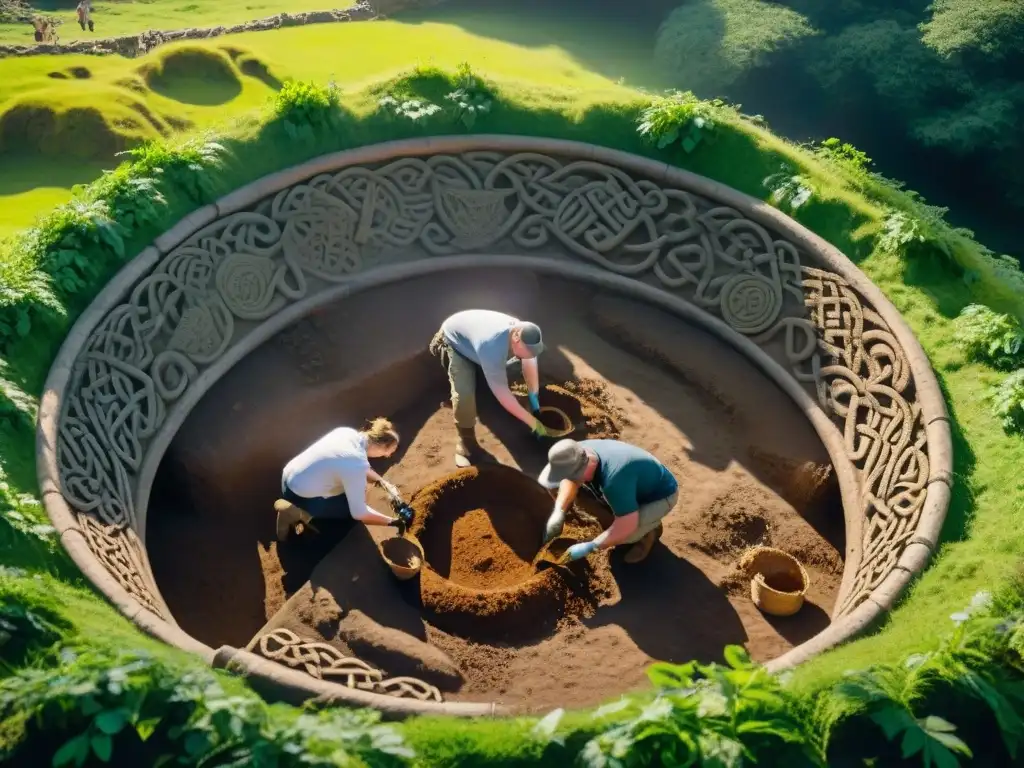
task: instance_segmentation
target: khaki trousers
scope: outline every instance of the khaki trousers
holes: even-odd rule
[[[455,424],[458,429],[472,429],[475,425],[477,418],[476,391],[476,382],[477,366],[473,363],[449,347],[440,329],[431,340],[429,351],[441,360],[447,371],[451,390],[451,399]]]
[[[668,515],[676,505],[678,498],[678,490],[668,497],[639,507],[639,520],[637,530],[623,544],[629,544],[636,543],[648,533],[654,530],[664,517]]]

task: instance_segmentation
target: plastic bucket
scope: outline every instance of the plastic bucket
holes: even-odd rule
[[[416,538],[410,535],[403,537],[394,537],[384,540],[380,545],[380,551],[383,558],[396,577],[403,581],[408,580],[416,576],[421,570],[424,558],[423,548]]]
[[[779,549],[760,546],[748,550],[741,559],[739,565],[751,579],[751,599],[762,612],[781,617],[790,616],[798,612],[804,603],[806,592],[810,585],[810,579],[803,565],[793,556]]]

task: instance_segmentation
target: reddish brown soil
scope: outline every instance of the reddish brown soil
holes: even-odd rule
[[[543,636],[569,617],[593,614],[599,599],[611,591],[606,554],[562,568],[548,568],[539,566],[544,526],[552,504],[549,494],[531,478],[513,467],[486,465],[457,471],[420,490],[410,502],[417,515],[412,530],[424,544],[426,563],[420,582],[421,601],[431,623],[466,638],[508,642]],[[574,510],[564,526],[561,552],[572,542],[587,540],[601,532],[600,524]],[[549,551],[559,555],[559,544],[553,542]]]
[[[539,614],[535,637],[503,641],[477,633],[482,612],[467,613],[468,626],[439,620],[436,607],[450,604],[454,586],[481,595],[498,561],[485,566],[478,547],[466,556],[460,542],[486,533],[480,514],[451,523],[452,560],[446,567],[425,539],[427,558],[419,579],[399,584],[377,555],[386,590],[415,591],[434,608],[416,608],[426,623],[399,629],[419,634],[456,664],[465,681],[452,699],[502,702],[531,709],[590,705],[646,684],[645,670],[651,661],[719,660],[724,644],[741,643],[759,661],[773,658],[825,628],[841,581],[844,526],[835,478],[815,433],[791,401],[746,361],[704,333],[671,316],[627,300],[512,270],[463,272],[405,283],[350,300],[296,325],[243,360],[206,396],[185,423],[165,461],[148,520],[148,548],[159,586],[181,627],[210,645],[246,645],[289,596],[304,588],[318,559],[330,551],[344,532],[331,524],[278,546],[273,539],[273,507],[284,462],[328,429],[383,413],[393,418],[404,440],[395,457],[373,464],[410,498],[453,472],[453,431],[446,379],[436,360],[421,352],[444,317],[467,306],[490,306],[541,323],[549,346],[540,363],[547,386],[540,401],[571,411],[552,389],[568,381],[597,382],[603,402],[579,405],[580,436],[608,428],[657,455],[679,479],[680,502],[664,522],[664,535],[643,564],[627,567],[618,553],[588,565],[608,582],[585,582],[586,610],[563,602]],[[757,543],[772,544],[800,558],[812,581],[802,611],[786,620],[766,617],[749,600],[749,579],[730,590],[742,551]],[[481,381],[479,443],[496,461],[535,477],[545,462],[545,446],[499,408]],[[505,537],[493,549],[524,576],[532,557],[503,523],[488,517],[491,529]],[[607,524],[607,514],[583,498],[580,525]],[[516,580],[500,569],[491,590],[517,592]],[[548,501],[523,513],[533,520],[547,515]],[[378,510],[387,508],[383,495],[374,489],[369,500]],[[429,581],[443,582],[444,594],[430,594]],[[366,611],[382,601],[366,593]],[[394,535],[391,529],[370,531],[374,537]],[[465,512],[493,507],[474,502]],[[315,632],[313,618],[301,624]]]

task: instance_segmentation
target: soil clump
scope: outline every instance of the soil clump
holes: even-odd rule
[[[457,471],[418,491],[410,502],[417,515],[410,531],[422,541],[427,564],[421,573],[420,596],[430,622],[443,629],[468,638],[517,641],[548,634],[564,619],[593,613],[601,597],[610,590],[606,554],[562,568],[539,568],[537,558],[541,551],[544,527],[553,502],[547,491],[517,469],[498,465],[486,465]],[[572,512],[568,515],[562,537],[571,541],[587,541],[602,531],[597,522]]]

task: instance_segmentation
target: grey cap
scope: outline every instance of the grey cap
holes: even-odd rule
[[[538,482],[543,486],[548,487],[559,484],[562,480],[567,479],[580,482],[588,464],[588,457],[585,449],[577,441],[570,439],[563,439],[553,444],[548,453],[548,463],[539,475]]]
[[[530,352],[532,357],[537,357],[544,351],[545,347],[539,326],[531,322],[522,321],[517,325],[520,332],[520,340],[523,346]]]

